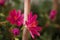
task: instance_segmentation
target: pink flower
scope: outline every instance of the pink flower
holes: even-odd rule
[[[17,28],[13,28],[11,31],[13,34],[14,35],[16,36],[20,34],[20,30]]]
[[[20,10],[17,11],[14,9],[9,12],[9,17],[8,15],[7,20],[13,25],[14,24],[18,26],[21,26],[23,22],[23,13],[22,15]]]
[[[32,15],[32,11],[28,16],[28,21],[26,21],[27,28],[29,31],[33,39],[34,37],[35,39],[34,35],[40,36],[39,30],[40,32],[42,30],[42,28],[38,26],[38,21],[35,19],[37,19],[37,15],[36,14]]]
[[[57,13],[57,11],[55,10],[51,10],[49,17],[51,21],[52,20],[55,18],[55,17]]]
[[[6,0],[0,0],[0,5],[4,5],[4,4]]]

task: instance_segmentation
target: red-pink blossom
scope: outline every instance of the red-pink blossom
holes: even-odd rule
[[[23,14],[21,14],[21,10],[16,11],[16,9],[14,9],[10,11],[8,16],[7,19],[12,25],[15,24],[13,25],[21,26],[23,23]]]
[[[14,36],[16,36],[20,34],[20,30],[17,28],[13,28],[11,31]]]
[[[4,5],[4,4],[6,0],[0,0],[0,5]]]
[[[53,20],[55,17],[57,13],[57,11],[55,10],[51,10],[49,17],[50,20]]]
[[[38,27],[37,15],[37,14],[32,15],[32,11],[31,13],[29,13],[28,17],[28,21],[26,21],[27,28],[29,31],[33,39],[34,37],[35,39],[35,35],[38,36],[40,36],[40,33],[39,33],[42,29],[39,25]]]

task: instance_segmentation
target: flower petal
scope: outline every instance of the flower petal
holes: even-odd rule
[[[21,26],[23,24],[19,21],[17,21],[16,24],[17,26]]]
[[[15,22],[11,17],[7,17],[7,20],[12,24],[16,23]]]
[[[20,17],[21,15],[21,10],[18,10],[17,13],[17,17]]]
[[[42,31],[42,27],[34,27],[34,29],[38,31]]]
[[[36,13],[30,20],[30,22],[36,21],[37,17]]]
[[[16,9],[14,9],[10,11],[9,14],[9,15],[13,17],[16,16],[17,12],[16,13]]]
[[[36,32],[38,31],[34,29],[30,29],[33,34],[39,36],[40,36],[40,33],[38,32]]]
[[[34,38],[35,38],[32,32],[30,30],[30,34],[34,40]]]

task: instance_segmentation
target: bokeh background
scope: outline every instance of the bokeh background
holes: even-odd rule
[[[58,12],[56,18],[57,19],[53,22],[48,19],[48,17],[52,8],[52,0],[31,0],[31,10],[32,12],[37,14],[38,15],[38,19],[36,20],[39,20],[39,25],[42,26],[43,30],[42,29],[41,36],[40,37],[36,37],[36,39],[34,40],[60,40],[60,2],[58,0]],[[2,6],[0,3],[0,40],[10,40],[11,36],[9,32],[9,28],[11,27],[11,24],[7,22],[5,21],[7,21],[6,18],[9,13],[10,10],[16,8],[16,10],[20,9],[22,12],[23,14],[24,10],[24,0],[5,0],[5,2]],[[19,40],[22,40],[22,30],[19,36],[18,35]],[[31,39],[33,38],[29,37],[30,40],[33,40]]]

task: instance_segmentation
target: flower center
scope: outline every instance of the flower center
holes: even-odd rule
[[[18,18],[19,17],[15,16],[14,19],[17,20]]]
[[[37,26],[36,22],[32,22],[34,23],[31,23],[31,27],[36,27]]]

